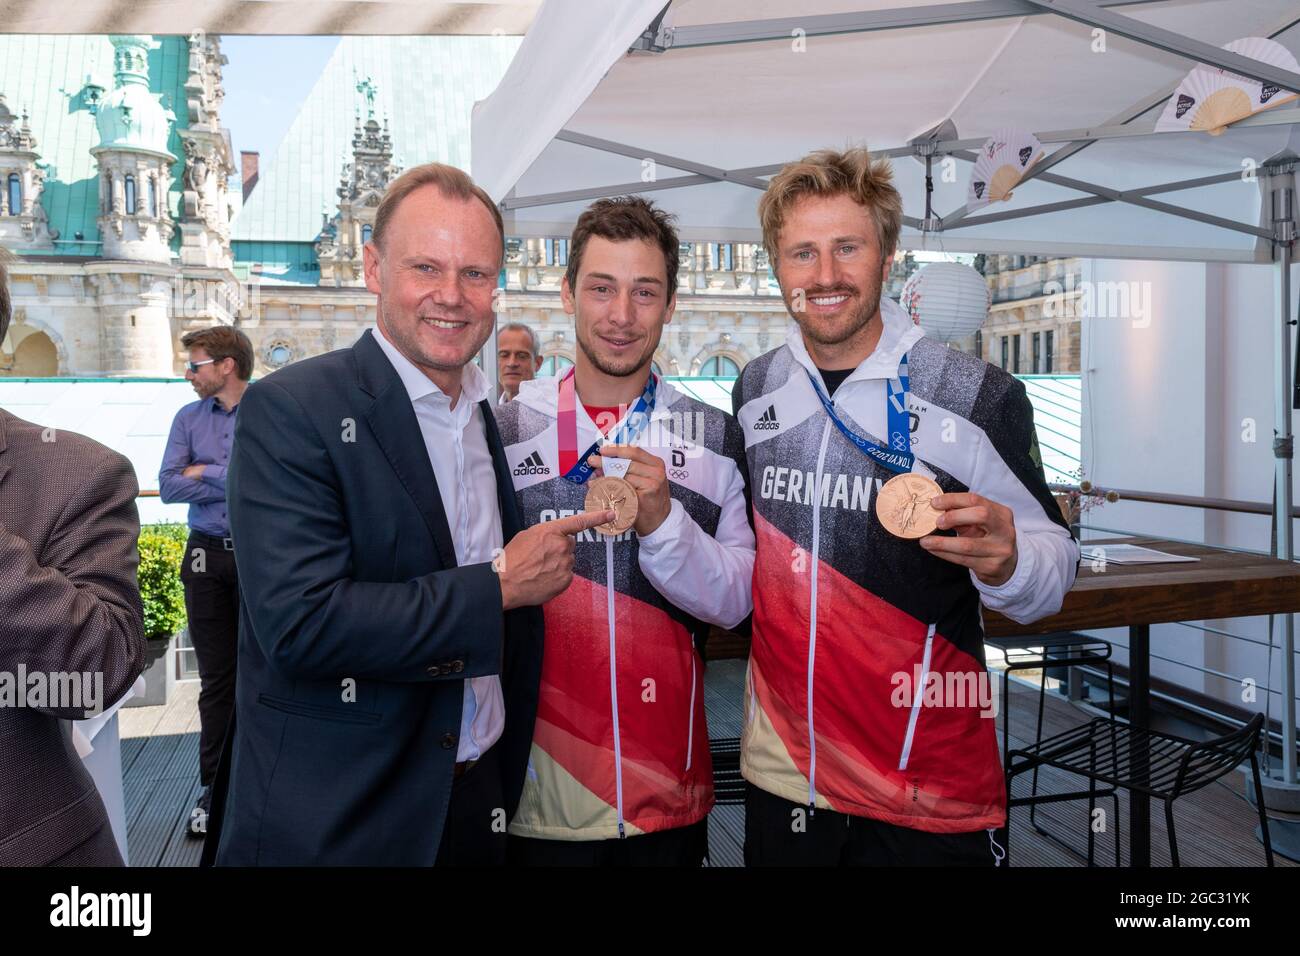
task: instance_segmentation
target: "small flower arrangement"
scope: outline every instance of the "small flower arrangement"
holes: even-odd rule
[[[1114,503],[1121,499],[1119,494],[1112,490],[1100,491],[1088,480],[1083,477],[1083,470],[1079,468],[1068,474],[1077,481],[1077,487],[1056,495],[1067,523],[1072,526],[1078,525],[1082,515],[1105,502]]]

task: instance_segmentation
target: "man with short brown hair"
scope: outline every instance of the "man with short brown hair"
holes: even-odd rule
[[[715,799],[705,711],[702,646],[711,626],[734,627],[750,613],[754,539],[748,520],[742,462],[743,438],[733,417],[682,392],[653,372],[653,357],[675,308],[679,243],[669,215],[639,195],[598,200],[579,216],[572,238],[568,272],[561,286],[562,305],[574,320],[578,362],[564,376],[527,382],[497,414],[525,524],[543,528],[601,499],[620,501],[622,523],[579,536],[573,584],[544,605],[546,632],[538,710],[527,780],[510,828],[512,863],[552,866],[699,866],[707,852],[707,817]]]
[[[189,834],[200,837],[206,830],[212,785],[234,703],[239,610],[239,587],[226,504],[226,479],[238,407],[253,370],[254,353],[248,337],[234,326],[220,325],[186,333],[180,343],[190,352],[185,375],[200,399],[180,409],[173,420],[159,475],[160,498],[166,503],[188,503],[190,532],[180,572],[185,594],[189,633],[200,673],[200,795],[189,819]]]

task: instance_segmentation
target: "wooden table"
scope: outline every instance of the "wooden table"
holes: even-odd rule
[[[1074,587],[1066,595],[1059,613],[1029,624],[1020,625],[986,608],[983,615],[987,636],[1026,636],[1114,627],[1128,627],[1130,686],[1129,721],[1135,728],[1150,728],[1150,626],[1154,624],[1300,612],[1300,564],[1204,546],[1143,537],[1092,539],[1084,543],[1086,548],[1118,544],[1134,544],[1173,554],[1199,558],[1196,562],[1141,565],[1107,564],[1104,570],[1093,570],[1091,561],[1083,560]],[[1134,792],[1130,794],[1130,864],[1135,867],[1150,866],[1150,797]],[[709,657],[747,657],[748,641],[736,634],[717,634],[708,644]]]
[[[1196,562],[1137,565],[1106,564],[1104,570],[1093,570],[1091,560],[1082,560],[1074,588],[1066,595],[1060,613],[1026,625],[1017,624],[994,612],[984,611],[985,632],[990,636],[1019,636],[1123,626],[1129,628],[1129,723],[1144,730],[1150,727],[1150,628],[1151,624],[1300,612],[1300,564],[1204,546],[1142,537],[1093,539],[1083,543],[1086,548],[1118,544],[1134,544],[1177,555],[1199,558]],[[1135,791],[1130,792],[1130,866],[1150,867],[1150,797]]]

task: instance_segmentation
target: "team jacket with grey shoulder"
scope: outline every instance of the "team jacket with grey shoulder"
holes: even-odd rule
[[[1002,826],[1005,818],[1005,795],[984,658],[980,603],[1022,623],[1056,612],[1075,577],[1080,552],[1043,478],[1029,402],[1022,384],[1005,372],[926,337],[897,304],[885,297],[881,307],[884,327],[878,347],[833,393],[835,411],[850,430],[884,445],[888,381],[909,356],[911,444],[919,466],[947,492],[973,491],[1013,510],[1019,559],[1011,579],[996,588],[979,581],[968,569],[929,554],[914,540],[897,539],[882,526],[874,510],[874,496],[893,473],[866,456],[834,426],[808,376],[819,374],[796,331],[783,346],[747,364],[733,391],[733,404],[745,438],[757,543],[752,650],[747,685],[741,768],[747,781],[784,799],[926,831],[952,833]]]
[[[588,840],[630,836],[694,824],[708,814],[714,800],[703,697],[703,667],[695,645],[710,624],[732,628],[750,613],[755,542],[744,497],[743,440],[732,416],[688,397],[661,380],[648,426],[634,442],[665,461],[672,500],[669,516],[655,532],[640,539],[632,529],[612,540],[612,580],[605,538],[591,530],[577,536],[574,579],[568,589],[544,605],[545,638],[539,702],[529,766],[519,807],[510,825],[511,834],[547,839]],[[495,410],[526,527],[582,511],[587,487],[563,479],[559,466],[557,422],[558,378],[524,382],[516,399]],[[579,402],[576,412],[578,449],[586,449],[600,434]]]

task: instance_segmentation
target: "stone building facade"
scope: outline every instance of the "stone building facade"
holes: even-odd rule
[[[197,33],[188,37],[122,36],[67,38],[0,37],[0,56],[14,56],[26,41],[68,44],[65,59],[90,65],[84,84],[60,88],[69,101],[67,112],[34,118],[0,87],[0,243],[20,257],[10,270],[16,320],[0,349],[0,376],[175,377],[187,357],[179,342],[186,332],[220,322],[239,324],[255,344],[257,376],[305,357],[349,345],[375,322],[375,297],[363,287],[362,254],[383,191],[406,165],[397,143],[418,151],[413,160],[454,159],[455,138],[467,135],[468,114],[448,113],[446,140],[420,139],[417,98],[428,83],[445,84],[445,100],[474,99],[467,77],[499,43],[463,37],[440,64],[427,52],[411,52],[385,76],[406,78],[407,88],[394,90],[357,71],[358,62],[380,72],[395,49],[381,38],[345,38],[345,56],[325,68],[335,81],[330,109],[304,108],[297,119],[331,126],[298,129],[303,143],[316,144],[324,131],[346,145],[333,186],[323,185],[315,235],[275,225],[304,210],[263,208],[254,216],[263,232],[239,237],[237,214],[296,191],[265,194],[277,184],[274,168],[240,187],[234,151],[222,118],[224,58],[219,37]],[[683,243],[676,313],[654,358],[662,374],[733,377],[749,360],[780,344],[791,326],[764,251],[754,243]],[[960,346],[998,365],[1005,346],[1010,370],[1068,372],[1078,368],[1078,320],[1068,313],[1070,294],[1053,298],[1050,282],[1068,283],[1079,262],[1002,256],[983,261],[994,304],[983,330]],[[559,372],[575,359],[573,327],[558,295],[568,256],[567,237],[509,239],[498,320],[525,322],[537,331],[548,373]],[[319,173],[326,164],[306,151],[280,170],[280,181]],[[917,263],[906,253],[898,255],[884,292],[896,298]],[[34,84],[57,85],[59,77],[40,75],[17,93],[32,98]],[[383,104],[406,118],[392,127]],[[495,78],[478,75],[479,90]]]

